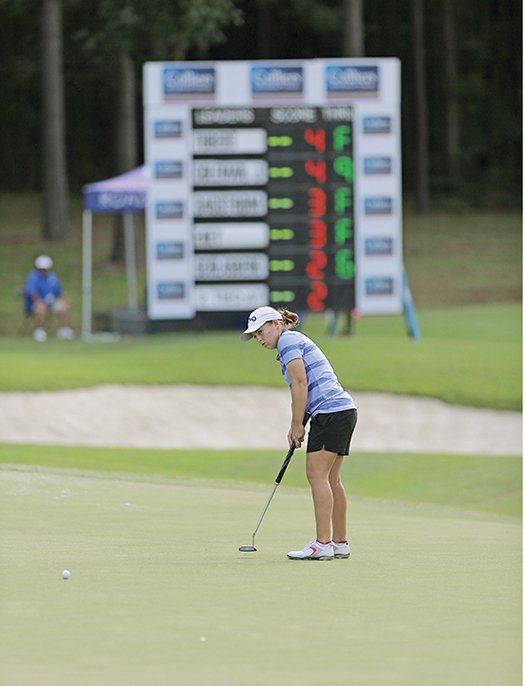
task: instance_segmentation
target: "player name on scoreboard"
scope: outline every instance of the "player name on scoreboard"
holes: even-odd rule
[[[208,159],[204,160],[198,159],[193,162],[193,182],[195,186],[263,186],[267,183],[268,177],[268,163],[264,160],[240,159],[229,160],[217,159]]]
[[[267,213],[267,194],[263,191],[195,191],[193,195],[194,209],[194,218],[222,218],[233,217],[237,218],[258,217],[264,217]]]

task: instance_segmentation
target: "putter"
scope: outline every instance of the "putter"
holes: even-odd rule
[[[277,488],[281,481],[291,459],[295,450],[295,444],[292,443],[279,472],[275,480],[273,489],[270,495],[254,531],[252,535],[252,546],[243,546],[239,547],[239,551],[244,552],[255,552],[256,550],[254,545],[255,537],[266,512],[274,495]]]

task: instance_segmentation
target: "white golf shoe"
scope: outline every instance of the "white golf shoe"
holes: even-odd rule
[[[42,328],[36,328],[33,333],[33,337],[35,341],[42,342],[46,341],[47,340],[47,336],[46,331]]]
[[[350,554],[350,547],[348,542],[341,543],[337,543],[332,540],[332,546],[335,558],[349,558]]]
[[[75,336],[73,329],[69,327],[62,327],[57,330],[57,338],[61,340],[72,340]]]
[[[288,558],[294,560],[334,560],[334,552],[331,543],[326,544],[322,544],[315,540],[313,540],[305,546],[302,550],[294,551],[290,551],[288,554]]]

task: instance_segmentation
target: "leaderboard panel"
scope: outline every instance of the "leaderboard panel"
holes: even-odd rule
[[[216,108],[194,109],[192,113],[193,147],[192,157],[195,240],[195,291],[197,311],[249,309],[263,302],[316,311],[353,306],[355,278],[353,205],[352,108],[338,107]]]

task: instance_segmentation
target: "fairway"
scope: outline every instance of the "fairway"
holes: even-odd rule
[[[14,686],[174,684],[226,686],[347,683],[362,686],[450,686],[508,686],[520,684],[521,632],[521,528],[520,519],[421,504],[351,497],[349,514],[352,558],[327,562],[294,562],[286,560],[286,551],[304,544],[311,530],[311,504],[307,491],[282,486],[259,532],[254,555],[238,553],[238,545],[247,544],[270,488],[260,485],[73,471],[47,468],[4,466],[0,472],[4,562],[1,571],[3,633],[0,682]],[[64,568],[71,569],[72,578],[64,582],[60,575]]]

